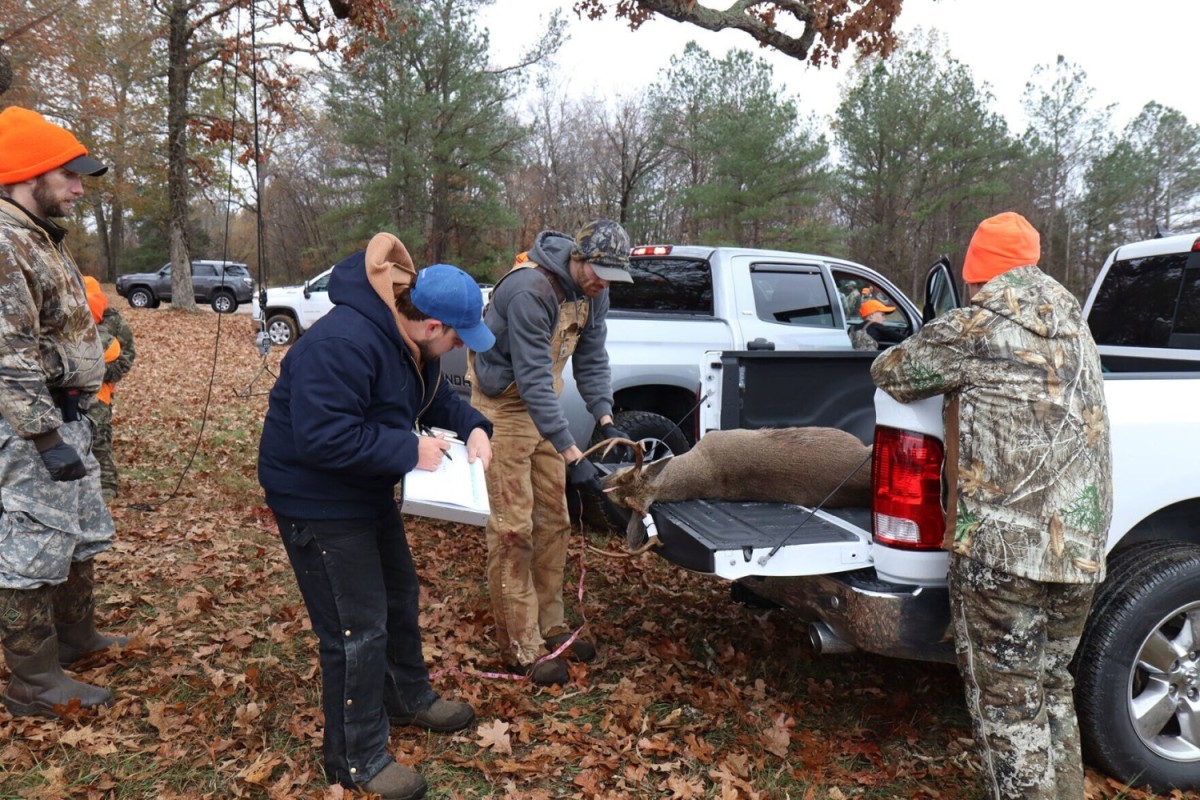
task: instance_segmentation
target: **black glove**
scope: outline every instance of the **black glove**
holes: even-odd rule
[[[568,486],[580,490],[588,490],[602,496],[602,489],[597,468],[585,457],[567,465],[567,480]]]
[[[43,451],[40,455],[53,481],[74,481],[86,476],[86,468],[76,450],[66,443],[61,442]]]
[[[629,445],[619,445],[612,448],[608,453],[619,462],[632,462],[634,457],[632,450]],[[615,426],[612,422],[602,425],[602,434],[604,439],[630,439],[629,434]]]

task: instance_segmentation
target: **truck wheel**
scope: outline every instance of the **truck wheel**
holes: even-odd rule
[[[1098,592],[1073,665],[1076,676],[1076,701],[1085,760],[1132,786],[1148,785],[1158,792],[1200,786],[1200,726],[1195,722],[1200,711],[1200,546],[1182,542],[1158,542],[1131,546],[1110,556],[1108,577]]]
[[[152,293],[147,289],[138,287],[131,290],[127,296],[127,300],[130,306],[134,308],[151,308],[156,305]]]
[[[231,294],[227,292],[219,292],[212,297],[210,305],[215,312],[220,313],[233,313],[238,308],[238,303],[235,297]]]
[[[691,449],[691,444],[687,435],[669,419],[656,413],[644,411],[623,411],[614,415],[614,423],[616,427],[627,432],[632,440],[642,443],[647,461],[660,459],[669,455],[679,455]]]
[[[692,447],[687,437],[669,420],[661,415],[645,411],[625,411],[614,414],[614,425],[629,434],[630,439],[641,443],[645,452],[644,459],[650,461],[686,452]],[[612,527],[624,533],[631,511],[606,500],[587,495],[583,500],[578,520],[597,528]],[[601,441],[602,433],[598,427],[593,434],[589,447]],[[610,456],[600,459],[596,453],[592,459],[609,463],[616,462],[616,457]]]
[[[290,344],[297,338],[298,332],[296,322],[286,314],[277,314],[268,318],[266,325],[266,333],[272,344],[282,346]]]

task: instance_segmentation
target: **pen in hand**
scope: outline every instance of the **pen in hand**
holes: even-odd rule
[[[436,434],[427,426],[421,425],[421,431],[423,435],[432,436],[435,438],[442,438]],[[453,460],[448,447],[443,453],[444,457],[448,460],[452,461]]]

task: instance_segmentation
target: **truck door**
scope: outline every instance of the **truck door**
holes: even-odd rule
[[[927,323],[948,310],[962,305],[955,281],[951,272],[948,258],[944,255],[929,268],[925,284],[925,302],[922,312],[923,322]]]
[[[842,316],[835,312],[834,301],[820,264],[790,263],[783,259],[759,260],[744,256],[732,259],[736,276],[736,315],[742,340],[748,349],[756,339],[763,339],[777,350],[848,348],[849,340],[841,322]]]
[[[307,330],[319,319],[331,310],[333,305],[328,296],[328,285],[332,271],[330,268],[305,284],[303,294],[306,302],[299,304],[298,312],[300,317],[299,322],[302,330]]]

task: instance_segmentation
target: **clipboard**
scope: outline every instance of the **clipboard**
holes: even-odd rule
[[[402,513],[479,526],[485,526],[490,515],[490,506],[482,459],[468,464],[466,445],[454,439],[447,452],[452,458],[443,458],[437,470],[432,471],[415,469],[404,476],[403,485]]]

